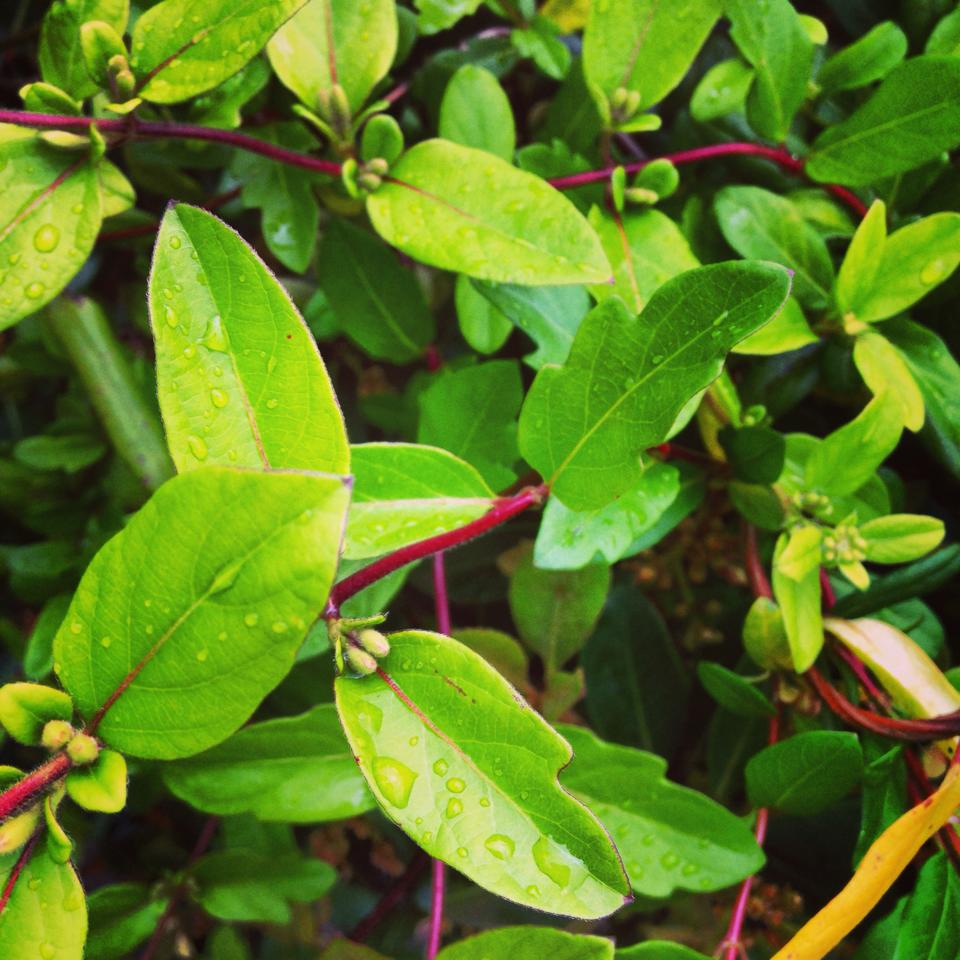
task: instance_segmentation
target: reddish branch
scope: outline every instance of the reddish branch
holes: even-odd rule
[[[0,915],[2,915],[6,908],[17,884],[32,855],[41,836],[41,831],[37,830],[23,849],[7,879],[0,895]]]
[[[45,763],[0,794],[0,824],[37,802],[49,792],[68,772],[73,763],[66,753],[58,753]]]
[[[744,539],[745,569],[749,585],[754,597],[772,599],[773,595],[769,580],[759,555],[756,528],[753,524],[745,523],[744,528]]]

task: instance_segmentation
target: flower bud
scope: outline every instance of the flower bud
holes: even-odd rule
[[[73,763],[79,766],[89,765],[95,762],[100,752],[99,744],[95,738],[85,733],[79,733],[74,736],[67,746],[67,753]]]
[[[382,157],[376,157],[365,163],[364,171],[381,176],[385,175],[389,169],[388,161]]]
[[[370,628],[361,630],[357,636],[357,642],[361,648],[376,658],[382,658],[388,655],[390,651],[390,644],[386,637],[378,631]]]
[[[344,651],[345,657],[347,664],[352,671],[363,676],[367,676],[377,671],[377,662],[375,658],[365,650],[348,643]]]
[[[67,745],[75,735],[76,731],[69,722],[62,720],[49,720],[43,728],[41,742],[44,747],[52,751],[56,751]]]

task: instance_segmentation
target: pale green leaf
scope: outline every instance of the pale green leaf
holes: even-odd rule
[[[468,276],[461,274],[457,277],[455,289],[455,302],[458,321],[461,334],[470,347],[480,353],[487,354],[495,353],[503,346],[513,329],[513,323],[478,288]]]
[[[428,853],[449,863],[479,885],[503,897],[537,909],[584,918],[604,916],[621,907],[629,886],[611,842],[597,819],[558,785],[557,772],[571,760],[571,749],[482,658],[454,640],[426,632],[410,631],[390,635],[391,650],[381,674],[357,680],[341,677],[336,682],[337,705],[351,745],[372,790],[386,813]]]
[[[132,32],[131,67],[138,80],[138,95],[146,100],[158,103],[173,103],[182,101],[217,86],[237,72],[259,52],[278,28],[304,5],[305,0],[206,0],[201,5],[192,0],[163,0],[139,16]]]
[[[55,670],[87,722],[99,720],[98,733],[111,747],[135,756],[168,759],[191,755],[218,743],[239,727],[288,671],[310,623],[322,611],[333,580],[348,498],[342,478],[327,475],[241,471],[210,467],[176,477],[165,484],[122,530],[102,548],[86,571],[55,642]]]
[[[342,87],[352,110],[356,113],[379,81],[387,74],[397,49],[398,27],[395,0],[374,0],[361,4],[354,0],[311,0],[277,31],[266,47],[271,65],[282,83],[295,93],[310,109],[317,109],[319,98],[336,83]]]
[[[794,669],[799,673],[805,672],[815,662],[824,643],[821,608],[821,591],[818,565],[808,565],[806,571],[799,579],[786,575],[777,562],[787,548],[790,538],[784,533],[777,542],[772,573],[772,585],[774,596],[780,608]]]
[[[54,298],[80,269],[93,247],[101,222],[100,184],[96,166],[84,153],[56,150],[41,142],[34,131],[0,124],[0,311],[0,331],[37,311]]]
[[[439,954],[436,960],[497,960],[508,957],[512,960],[572,960],[613,960],[613,945],[610,940],[602,937],[568,933],[559,929],[531,926],[503,927],[473,936],[446,947]]]
[[[246,727],[222,743],[190,759],[178,761],[163,767],[164,782],[178,798],[207,813],[225,815],[251,813],[264,822],[315,823],[357,816],[375,805],[350,751],[332,704],[321,704],[299,716],[274,719]]]
[[[845,314],[856,309],[872,292],[880,268],[887,236],[885,203],[879,199],[874,201],[858,226],[849,245],[837,276],[835,293],[838,307]]]
[[[803,311],[796,299],[790,296],[782,309],[769,323],[731,349],[734,354],[764,356],[778,354],[797,349],[818,341],[818,337],[809,326]]]
[[[438,132],[441,137],[452,142],[490,152],[508,162],[512,161],[516,140],[515,124],[509,99],[495,76],[484,68],[465,63],[450,79],[445,89],[440,108]]]
[[[516,168],[483,151],[435,139],[417,144],[392,167],[389,179],[367,200],[367,209],[376,230],[390,243],[423,263],[498,282],[534,285],[605,282],[611,271],[596,235],[571,202],[539,178]]]
[[[737,112],[744,113],[746,98],[754,79],[754,71],[739,58],[732,58],[715,64],[704,74],[693,93],[690,102],[690,114],[699,122],[707,122]]]
[[[667,897],[675,890],[710,891],[727,887],[760,869],[765,858],[746,823],[704,794],[666,780],[667,761],[654,754],[604,742],[584,727],[561,726],[560,730],[574,749],[574,759],[561,776],[564,787],[591,807],[610,832],[622,856],[634,891],[649,897]]]
[[[860,526],[859,531],[867,542],[866,559],[872,562],[885,563],[901,563],[915,560],[936,548],[944,538],[944,523],[935,517],[912,514],[892,514],[885,517],[875,518]]]
[[[875,396],[887,390],[900,405],[900,417],[907,428],[915,432],[922,428],[924,421],[924,399],[917,382],[899,351],[883,335],[872,330],[868,330],[856,337],[854,342],[853,357],[856,366],[868,388]]]
[[[415,0],[415,6],[420,11],[417,23],[420,34],[432,34],[452,26],[465,16],[474,13],[481,4],[482,0]]]
[[[641,455],[647,448],[664,440],[684,406],[719,375],[727,350],[775,316],[788,295],[790,283],[787,271],[771,264],[738,262],[710,265],[684,273],[660,287],[638,319],[616,297],[598,306],[582,322],[567,363],[561,368],[548,365],[541,370],[527,396],[520,419],[520,449],[526,460],[551,483],[553,492],[571,509],[584,510],[602,507],[637,483],[642,475]]]
[[[168,208],[159,232],[150,276],[149,303],[157,356],[158,392],[169,446],[179,471],[215,464],[300,469],[345,473],[349,470],[349,452],[342,416],[314,340],[287,294],[250,247],[236,233],[207,211],[181,204]]]

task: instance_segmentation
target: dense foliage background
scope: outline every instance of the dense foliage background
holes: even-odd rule
[[[960,368],[955,361],[960,235],[960,10],[945,0],[791,3],[786,0],[203,0],[59,0],[9,3],[0,34],[0,687],[0,958],[401,959],[449,960],[688,960],[705,957],[949,960],[960,955],[960,839],[948,820],[959,802],[960,766],[946,773],[958,732],[956,484],[960,476]]]

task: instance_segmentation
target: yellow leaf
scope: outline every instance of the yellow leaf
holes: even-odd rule
[[[875,906],[912,860],[924,843],[946,823],[960,803],[960,766],[953,765],[949,770],[941,785],[928,799],[914,807],[896,821],[872,844],[846,887],[821,910],[774,956],[773,960],[821,960],[849,934]]]
[[[539,11],[542,15],[553,21],[563,32],[568,33],[580,29],[585,26],[589,14],[590,0],[548,0]]]

